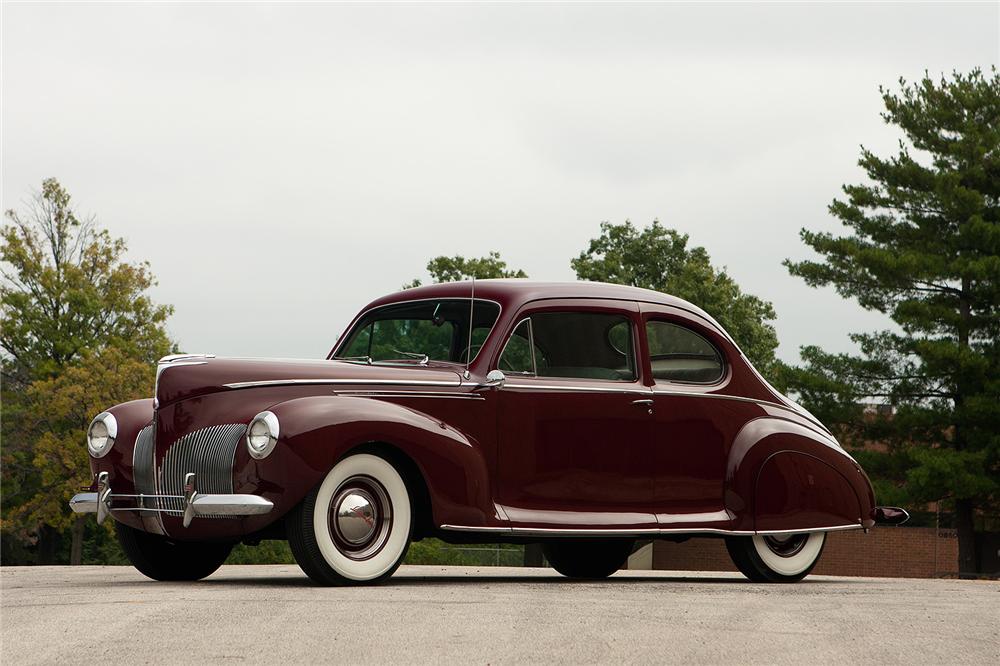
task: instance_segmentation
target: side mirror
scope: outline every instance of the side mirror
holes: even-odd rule
[[[496,388],[498,389],[503,387],[506,378],[503,372],[498,369],[490,370],[484,382],[477,384],[476,388],[477,390],[484,389]]]

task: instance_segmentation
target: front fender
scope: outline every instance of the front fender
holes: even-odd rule
[[[727,509],[736,516],[734,530],[772,530],[809,529],[854,524],[869,528],[873,523],[874,494],[869,480],[856,461],[829,436],[800,424],[782,418],[764,417],[750,421],[737,434],[727,462],[725,501]]]
[[[373,398],[340,396],[314,396],[298,398],[279,403],[269,408],[279,419],[279,440],[273,452],[262,461],[239,455],[235,478],[236,492],[258,494],[274,503],[275,509],[265,517],[248,519],[247,529],[260,529],[289,511],[313,489],[336,463],[353,449],[369,443],[386,443],[410,458],[422,475],[428,491],[435,523],[485,524],[494,518],[486,462],[478,443],[452,427],[419,411]]]
[[[154,417],[153,398],[147,398],[119,404],[106,410],[115,417],[118,427],[116,440],[110,451],[102,458],[95,459],[89,456],[92,478],[101,472],[108,472],[109,482],[115,493],[136,493],[134,473],[134,453],[137,436],[141,430],[152,423]],[[114,513],[115,519],[137,529],[159,530],[151,525],[154,521],[151,515],[144,515],[138,512],[123,511]]]

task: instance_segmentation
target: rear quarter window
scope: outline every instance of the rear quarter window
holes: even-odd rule
[[[652,375],[657,382],[677,382],[707,384],[715,383],[722,378],[725,370],[722,354],[709,340],[692,330],[669,322],[652,320],[646,323],[646,331]]]

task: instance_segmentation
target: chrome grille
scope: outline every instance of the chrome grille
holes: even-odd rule
[[[196,473],[197,492],[205,494],[233,494],[232,469],[236,449],[246,432],[246,424],[221,424],[192,432],[176,440],[167,451],[159,471],[159,494],[183,496],[185,474]],[[180,516],[184,512],[184,500],[179,498],[161,498],[160,508]]]
[[[155,433],[154,424],[150,423],[138,433],[135,443],[133,455],[133,469],[135,492],[139,494],[149,495],[156,494],[154,465],[155,447]],[[155,508],[151,499],[143,499],[141,506],[148,508]]]

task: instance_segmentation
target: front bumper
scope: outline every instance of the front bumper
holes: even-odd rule
[[[269,513],[273,508],[273,502],[256,495],[244,494],[199,494],[196,488],[196,475],[192,473],[185,475],[184,495],[142,494],[112,493],[107,472],[99,472],[91,486],[91,491],[77,494],[69,502],[70,508],[76,513],[96,513],[98,523],[102,523],[112,512],[125,511],[167,513],[177,514],[177,510],[146,506],[147,501],[181,500],[184,506],[182,513],[184,527],[188,527],[195,517],[223,517],[259,515]],[[116,500],[131,502],[136,506],[116,506]]]

